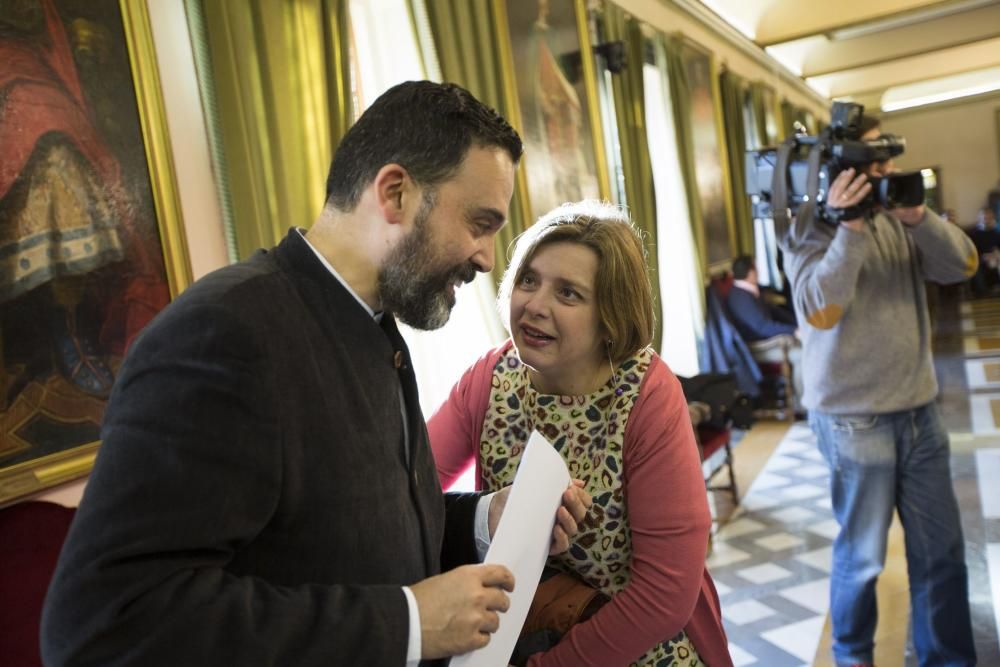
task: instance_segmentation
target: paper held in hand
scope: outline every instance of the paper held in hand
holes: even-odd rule
[[[535,431],[530,436],[502,515],[484,562],[502,564],[511,570],[515,578],[515,590],[510,595],[511,605],[507,612],[499,614],[499,627],[486,647],[451,659],[451,667],[506,667],[511,656],[539,582],[548,554],[557,511],[561,504],[561,496],[570,484],[570,476],[562,458],[542,435]]]

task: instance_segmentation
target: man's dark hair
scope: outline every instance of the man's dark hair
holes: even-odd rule
[[[881,126],[881,122],[879,118],[867,114],[863,114],[858,125],[859,137],[871,130]]]
[[[393,87],[375,100],[343,137],[333,158],[327,182],[327,201],[343,212],[355,209],[364,190],[383,166],[394,163],[403,166],[418,185],[431,188],[454,175],[472,146],[504,149],[516,165],[523,152],[522,141],[517,133],[501,115],[478,100],[464,88],[450,83],[440,84],[428,81],[408,81]]]
[[[754,258],[749,255],[742,255],[734,260],[732,264],[732,271],[734,279],[740,280],[744,280],[755,267]]]

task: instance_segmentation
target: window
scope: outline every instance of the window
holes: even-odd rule
[[[697,254],[692,236],[684,180],[677,154],[675,128],[665,65],[662,69],[647,63],[644,67],[644,77],[647,129],[656,199],[657,217],[657,258],[659,270],[663,332],[661,356],[677,375],[691,376],[699,374],[698,351],[704,332],[700,275],[695,258]]]
[[[419,388],[421,407],[426,418],[442,402],[463,371],[489,349],[505,339],[506,335],[494,306],[495,291],[489,274],[479,274],[473,283],[458,290],[456,304],[448,324],[433,332],[418,331],[400,323],[400,330],[410,349]],[[437,72],[425,73],[421,45],[432,43],[429,38],[419,40],[413,29],[414,25],[423,26],[422,13],[417,6],[417,21],[411,21],[407,0],[350,0],[350,14],[354,60],[352,67],[357,79],[354,83],[359,108],[363,110],[384,91],[403,81],[430,78],[441,80]],[[436,62],[429,65],[436,70]]]

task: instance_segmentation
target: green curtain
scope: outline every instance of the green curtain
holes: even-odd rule
[[[798,111],[794,104],[784,98],[781,103],[781,124],[783,131],[783,136],[780,138],[783,140],[791,136],[795,133],[795,121],[799,119]]]
[[[425,6],[443,79],[463,86],[480,100],[498,110],[509,119],[514,117],[512,100],[505,94],[502,72],[505,65],[501,60],[500,28],[496,24],[495,15],[491,7],[491,0],[430,0]],[[509,261],[508,252],[514,240],[530,223],[523,207],[523,169],[519,169],[518,183],[510,209],[509,222],[496,236],[495,251],[494,281],[498,284]]]
[[[235,246],[239,258],[245,258],[258,248],[272,246],[285,236],[290,226],[310,226],[325,204],[325,182],[334,147],[352,122],[348,45],[348,0],[246,0],[242,2],[202,2],[205,32],[218,110],[217,122],[228,172],[229,193],[222,198],[232,201]]]
[[[661,34],[658,38],[665,58],[667,75],[669,81],[671,105],[675,124],[678,158],[684,178],[692,235],[698,254],[697,260],[702,277],[706,279],[707,253],[700,196],[695,176],[696,170],[694,152],[692,123],[690,113],[690,89],[682,56],[680,38]]]
[[[745,193],[746,178],[745,174],[746,134],[744,127],[743,103],[746,93],[747,86],[744,80],[727,69],[720,74],[720,84],[727,152],[730,166],[731,180],[731,191],[736,237],[737,255],[754,254],[754,231],[749,197]]]
[[[777,136],[780,131],[776,126],[769,131],[768,124],[768,117],[774,117],[776,111],[773,106],[774,102],[774,92],[768,85],[761,82],[755,82],[750,85],[750,89],[754,118],[757,129],[757,135],[760,139],[763,146],[775,146],[780,143],[781,137]]]
[[[652,288],[655,313],[661,313],[657,257],[657,232],[656,203],[648,145],[643,74],[646,39],[642,31],[641,23],[614,4],[608,3],[604,7],[603,18],[605,33],[609,41],[622,41],[625,47],[627,67],[612,78],[612,84],[626,196],[631,218],[646,240],[648,273]],[[656,317],[653,346],[660,350],[662,331],[662,317]]]

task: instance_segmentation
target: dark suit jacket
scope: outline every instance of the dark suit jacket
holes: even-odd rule
[[[474,559],[473,524],[475,495],[452,499],[447,516],[405,347],[390,315],[380,327],[319,261],[295,230],[277,248],[216,272],[195,284],[159,315],[134,344],[119,375],[104,418],[102,447],[50,588],[43,619],[43,653],[47,665],[349,665],[404,666],[409,615],[401,587],[441,571],[442,540],[455,563]],[[410,461],[405,457],[398,382],[403,381],[411,441]],[[395,352],[402,351],[403,369],[394,368]]]
[[[747,342],[751,342],[765,339],[782,334],[794,334],[796,327],[794,316],[786,311],[766,303],[764,299],[735,285],[729,291],[727,299],[727,306],[733,323]]]

